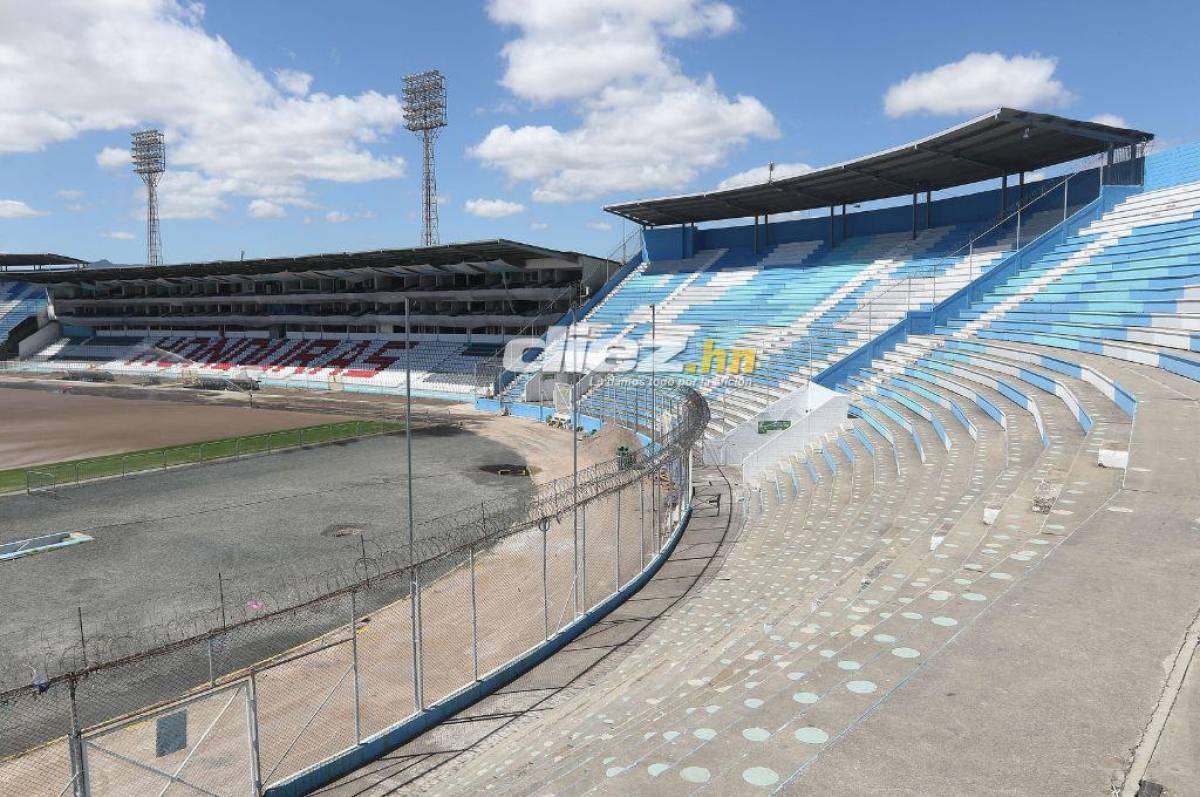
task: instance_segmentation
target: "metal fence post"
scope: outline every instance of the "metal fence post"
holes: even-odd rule
[[[621,543],[620,530],[623,489],[619,489],[616,493],[617,503],[615,528],[614,543],[614,592],[619,589],[621,585],[620,572],[620,561]]]
[[[420,643],[420,616],[421,612],[419,604],[420,587],[418,571],[416,564],[410,561],[410,610],[411,644],[414,706],[417,712],[424,710],[423,697]]]
[[[472,651],[473,677],[475,681],[479,681],[479,652],[478,619],[476,583],[476,546],[472,544],[469,550],[470,581],[472,639]]]
[[[357,618],[356,595],[355,590],[351,589],[349,593],[350,613],[350,634],[353,677],[354,725],[355,743],[360,744],[362,739],[359,664],[357,641]]]
[[[251,775],[252,794],[256,797],[262,794],[262,784],[260,766],[260,748],[257,703],[256,674],[251,669],[247,683],[247,716],[249,759]]]
[[[211,636],[206,639],[206,654],[210,687],[215,686],[215,676],[214,659],[213,640]]]
[[[589,609],[587,583],[587,521],[586,514],[587,504],[580,506],[581,530],[581,545],[579,590],[580,598],[581,614]]]
[[[548,536],[549,520],[540,520],[539,525],[542,535],[542,574],[544,629],[546,639],[550,639],[549,599],[548,590]]]
[[[70,762],[72,775],[73,793],[78,797],[89,797],[89,789],[86,762],[76,699],[76,680],[73,676],[68,681],[70,708],[70,722],[71,726],[69,744]]]
[[[639,480],[640,495],[639,500],[639,532],[640,554],[640,565],[639,570],[645,567],[646,562],[645,509],[645,478],[643,475]]]

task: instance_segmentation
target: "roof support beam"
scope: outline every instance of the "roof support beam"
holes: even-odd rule
[[[806,198],[811,201],[819,202],[823,205],[834,203],[837,201],[834,197],[806,190],[791,187],[777,183],[772,183],[771,187],[782,193]]]
[[[1006,164],[982,160],[976,157],[963,155],[961,152],[948,150],[919,144],[913,147],[919,151],[925,152],[949,158],[973,165],[992,170],[993,170],[999,175],[1009,168]]]
[[[916,186],[886,177],[877,172],[873,172],[852,166],[847,165],[842,168],[847,171],[874,179],[885,183],[908,192],[917,190],[918,186]]]

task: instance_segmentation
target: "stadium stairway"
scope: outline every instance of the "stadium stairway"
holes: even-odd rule
[[[16,282],[0,282],[0,342],[4,341],[15,327],[30,316],[35,316],[48,305],[44,289],[37,286]]]

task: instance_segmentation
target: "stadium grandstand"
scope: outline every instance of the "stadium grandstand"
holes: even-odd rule
[[[1152,132],[1002,107],[942,132],[847,162],[740,188],[612,204],[606,210],[639,226],[640,251],[622,262],[502,240],[396,250],[148,267],[76,268],[22,272],[21,295],[45,290],[47,302],[8,368],[43,377],[80,368],[127,376],[243,378],[259,385],[418,395],[463,401],[498,425],[530,418],[571,429],[562,471],[537,486],[537,500],[492,516],[484,500],[436,522],[438,556],[418,563],[412,537],[399,565],[377,569],[360,534],[354,582],[268,614],[251,589],[243,622],[226,627],[224,583],[218,576],[220,626],[117,661],[84,658],[80,668],[9,696],[19,732],[0,754],[0,790],[39,778],[36,794],[65,794],[77,783],[245,794],[864,794],[1191,794],[1200,777],[1194,751],[1200,641],[1200,496],[1196,493],[1200,411],[1200,143],[1156,151]],[[496,465],[496,473],[528,476],[564,434],[539,425],[528,463]],[[580,443],[599,439],[617,453],[579,468]],[[123,675],[158,690],[107,704]],[[254,634],[288,639],[286,656]]]
[[[929,310],[1096,202],[1104,186],[1140,182],[1141,150],[1152,137],[1149,133],[1010,109],[1001,109],[940,133],[878,154],[769,183],[707,194],[625,203],[607,209],[645,226],[645,259],[629,265],[603,299],[581,313],[578,326],[548,345],[540,360],[548,371],[586,381],[585,407],[609,411],[633,411],[611,406],[603,390],[605,353],[623,344],[638,346],[637,368],[694,384],[713,406],[712,437],[729,434],[905,318]],[[544,377],[535,366],[506,381],[503,394],[514,399],[545,399]],[[999,188],[933,200],[932,191],[977,183],[989,177],[1000,179]],[[910,193],[911,204],[849,213],[848,207]],[[1025,173],[1066,164],[1064,176],[1026,182]],[[698,229],[696,223],[733,220],[753,215],[753,224]],[[782,221],[778,216],[828,207],[828,216]],[[575,372],[563,367],[583,363]]]
[[[641,426],[654,426],[656,409],[611,388],[583,348],[643,340],[673,357],[621,353],[647,371],[696,386],[712,403],[714,432],[733,446],[737,430],[758,424],[760,446],[732,460],[745,503],[724,522],[719,509],[694,520],[644,602],[679,599],[631,640],[619,629],[644,622],[647,605],[618,610],[611,624],[571,651],[592,666],[599,647],[614,659],[582,688],[544,705],[541,692],[495,741],[495,724],[476,721],[480,739],[460,762],[420,761],[436,744],[421,739],[390,758],[413,762],[401,781],[414,787],[491,794],[806,793],[871,794],[1188,794],[1199,775],[1194,758],[1195,652],[1200,633],[1193,599],[1175,602],[1180,589],[1196,595],[1195,419],[1200,389],[1200,143],[1147,154],[1150,133],[1003,109],[928,139],[807,175],[731,191],[621,204],[608,209],[646,226],[644,256],[541,357],[542,370],[587,383],[585,408]],[[566,661],[541,668],[492,705],[510,712],[522,694],[573,670]],[[397,781],[393,763],[357,771],[332,792]],[[926,192],[988,177],[1002,179],[1001,187],[932,201]],[[537,398],[541,372],[514,376],[503,395]],[[912,205],[846,213],[844,208],[905,191]],[[828,206],[829,217],[782,221],[778,214]],[[1026,183],[1019,173],[1059,164],[1060,175]],[[825,426],[816,422],[821,401],[837,405]],[[462,747],[464,715],[444,746]],[[788,398],[812,390],[799,414]],[[708,463],[726,451],[705,445]]]
[[[33,273],[25,277],[49,293],[53,316],[31,341],[22,367],[32,370],[93,369],[114,374],[237,378],[296,387],[391,392],[404,388],[404,367],[411,359],[415,393],[428,397],[473,396],[477,363],[495,357],[506,340],[518,335],[541,335],[580,298],[600,288],[617,265],[598,258],[502,240],[408,249],[146,267],[94,268]]]
[[[9,338],[16,329],[29,319],[37,319],[39,313],[45,310],[48,305],[45,288],[20,281],[23,272],[68,266],[78,266],[84,264],[81,260],[54,254],[30,254],[0,253],[0,351],[9,351]],[[25,327],[31,327],[34,322],[28,322]]]

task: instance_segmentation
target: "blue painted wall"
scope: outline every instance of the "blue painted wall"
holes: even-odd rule
[[[1153,153],[1146,158],[1145,182],[1145,190],[1155,190],[1189,182],[1200,181],[1200,142],[1193,142],[1163,152]]]

